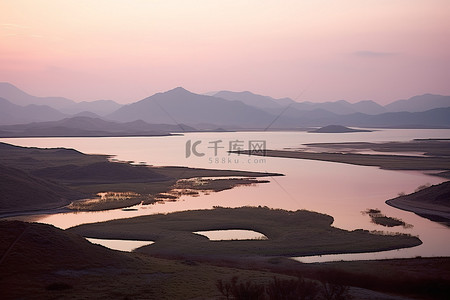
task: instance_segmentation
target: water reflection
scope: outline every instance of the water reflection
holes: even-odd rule
[[[193,233],[205,236],[212,241],[231,240],[257,240],[268,239],[264,234],[254,231],[250,230],[236,230],[220,230],[198,231]]]
[[[182,195],[178,201],[134,206],[130,212],[119,209],[101,212],[78,212],[63,214],[32,216],[33,220],[52,224],[63,229],[80,224],[159,213],[198,209],[210,209],[216,206],[232,207],[249,206],[265,206],[290,210],[305,209],[328,214],[334,217],[333,226],[349,230],[360,228],[370,230],[384,230],[388,232],[401,232],[419,236],[424,243],[417,247],[392,252],[397,257],[434,256],[450,256],[450,231],[447,227],[420,217],[413,213],[404,211],[388,206],[383,202],[395,197],[401,192],[410,193],[421,185],[441,183],[444,179],[414,171],[396,171],[382,170],[376,167],[357,166],[328,162],[314,161],[267,157],[263,164],[249,164],[245,159],[239,164],[221,164],[210,163],[207,157],[185,157],[185,144],[187,140],[201,140],[205,144],[213,140],[267,140],[267,148],[278,149],[300,147],[303,143],[326,142],[359,142],[407,141],[416,138],[450,138],[450,130],[398,130],[397,129],[347,135],[325,134],[318,135],[301,132],[259,132],[189,133],[184,136],[160,137],[94,138],[1,139],[2,141],[24,146],[53,147],[71,147],[87,153],[98,153],[116,155],[117,159],[125,161],[131,160],[156,165],[177,165],[181,166],[283,173],[284,177],[268,178],[271,183],[264,183],[253,186],[242,186],[216,193],[202,194],[197,197]],[[391,228],[385,227],[372,223],[370,219],[360,213],[368,208],[378,208],[386,215],[400,219],[414,227],[410,228],[395,227]]]
[[[85,238],[89,241],[94,244],[98,244],[114,250],[118,250],[123,251],[130,252],[140,247],[152,244],[155,242],[151,241],[129,240],[102,239],[94,238]]]

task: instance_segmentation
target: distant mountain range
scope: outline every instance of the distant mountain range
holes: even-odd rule
[[[267,110],[279,109],[290,106],[300,111],[311,111],[321,109],[337,114],[345,115],[355,113],[361,113],[369,115],[375,115],[390,112],[421,112],[437,108],[441,108],[450,107],[450,96],[445,96],[429,94],[425,94],[420,96],[415,96],[405,100],[398,100],[387,105],[383,106],[371,100],[365,100],[354,103],[350,103],[344,100],[329,102],[316,103],[307,101],[301,102],[296,102],[289,98],[275,99],[270,97],[258,95],[248,92],[239,92],[222,91],[211,94],[211,96],[219,97],[227,100],[240,101],[248,105],[258,107]]]
[[[41,105],[31,104],[24,106],[17,105],[12,103],[4,98],[0,98],[0,124],[14,124],[34,122],[43,121],[52,121],[62,119],[68,116],[51,107],[45,105]]]
[[[0,137],[19,137],[68,136],[76,137],[85,136],[89,137],[112,136],[156,136],[167,135],[173,132],[185,132],[197,130],[186,125],[149,124],[141,120],[123,123],[120,123],[89,117],[78,116],[57,121],[42,122],[38,122],[26,124],[10,125],[6,125],[0,126]]]
[[[36,97],[28,94],[8,83],[0,83],[0,125],[27,124],[29,125],[0,126],[1,136],[80,136],[165,134],[178,131],[213,130],[237,130],[296,129],[308,127],[320,127],[332,124],[336,125],[360,127],[435,128],[450,128],[450,96],[444,96],[427,94],[404,100],[399,100],[384,106],[369,100],[352,103],[343,100],[332,102],[315,103],[311,102],[297,102],[289,98],[277,99],[248,92],[240,92],[222,91],[201,95],[190,92],[180,87],[163,93],[158,93],[142,100],[124,106],[110,100],[101,100],[89,102],[77,102],[61,97]]]
[[[421,112],[432,109],[446,107],[450,107],[450,96],[445,96],[429,94],[425,94],[420,96],[415,96],[405,100],[399,100],[385,106],[386,109],[390,112],[401,112],[405,111],[410,112]]]
[[[65,114],[77,114],[86,111],[94,113],[101,116],[108,114],[118,109],[121,105],[111,100],[101,100],[89,102],[84,101],[82,102],[78,102],[62,97],[38,97],[30,95],[11,84],[10,83],[0,82],[0,97],[5,99],[17,105],[24,106],[31,105],[29,104],[44,106],[48,106],[57,110]]]
[[[122,107],[106,117],[116,121],[129,121],[140,119],[149,122],[170,123],[181,123],[188,124],[199,129],[208,127],[220,126],[227,129],[292,129],[301,127],[318,126],[318,127],[333,124],[361,127],[371,127],[442,128],[450,127],[450,105],[419,112],[387,112],[386,108],[371,101],[363,101],[353,104],[343,101],[319,103],[303,102],[299,103],[292,100],[272,98],[253,94],[249,92],[238,93],[221,91],[211,96],[194,94],[180,87],[163,93],[159,93],[137,102]],[[429,95],[423,95],[423,102],[429,101]],[[435,107],[436,103],[432,101],[429,107]],[[419,102],[418,97],[414,97],[413,102]]]
[[[122,107],[106,117],[113,120],[122,122],[140,119],[147,122],[156,123],[168,123],[174,124],[179,123],[190,124],[197,128],[199,124],[214,124],[213,127],[217,126],[236,126],[249,128],[260,127],[264,124],[269,124],[273,118],[273,115],[255,107],[247,105],[240,101],[231,101],[211,96],[194,94],[180,87],[163,93],[158,93],[142,100]]]

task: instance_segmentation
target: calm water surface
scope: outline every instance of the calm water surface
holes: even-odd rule
[[[111,249],[123,251],[130,252],[140,247],[148,245],[154,243],[153,241],[128,240],[103,239],[91,238],[85,238],[89,241],[94,244],[99,244]]]
[[[108,154],[119,160],[140,162],[160,166],[172,165],[221,169],[230,169],[282,173],[287,176],[270,178],[270,183],[238,187],[231,190],[196,197],[184,196],[178,201],[145,206],[136,206],[137,210],[133,211],[114,210],[102,212],[84,212],[26,217],[20,218],[52,224],[61,228],[66,228],[80,224],[142,215],[186,210],[211,208],[215,206],[237,207],[245,205],[264,206],[293,210],[304,209],[325,213],[334,217],[333,226],[350,230],[361,228],[369,230],[379,230],[408,233],[419,236],[424,244],[414,248],[380,253],[378,257],[450,256],[450,231],[447,227],[420,217],[412,213],[399,210],[386,205],[384,201],[395,197],[401,192],[410,193],[422,184],[435,184],[445,181],[441,178],[423,174],[419,172],[382,170],[375,167],[356,166],[327,162],[228,154],[230,143],[248,148],[248,142],[259,143],[265,140],[267,149],[299,148],[305,143],[328,142],[367,142],[406,141],[416,138],[450,138],[450,130],[441,129],[429,130],[402,130],[391,129],[372,132],[337,134],[317,134],[302,132],[254,132],[188,133],[182,136],[160,137],[76,138],[29,138],[1,139],[1,141],[21,146],[74,148],[85,153],[94,154]],[[369,208],[377,208],[388,216],[400,218],[414,227],[407,229],[396,227],[390,229],[379,225],[371,224],[369,216],[360,213]],[[186,144],[189,139],[193,143],[200,140],[196,150],[205,154],[201,158],[192,154],[186,158]],[[333,256],[328,260],[348,259],[344,256]],[[214,155],[214,145],[217,145],[217,156]],[[373,254],[368,254],[367,258],[373,258]],[[327,260],[323,255],[321,260]]]

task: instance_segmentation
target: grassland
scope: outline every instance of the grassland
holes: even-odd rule
[[[413,226],[411,225],[406,223],[400,219],[386,216],[387,215],[382,214],[380,210],[376,209],[366,209],[368,210],[361,212],[365,215],[368,215],[371,219],[372,223],[383,226],[387,227],[391,227],[402,226],[405,228],[409,228]]]
[[[448,181],[443,183],[420,189],[413,193],[406,195],[402,195],[393,199],[387,200],[386,203],[391,206],[401,209],[413,212],[421,216],[444,224],[450,227],[450,181]]]
[[[345,231],[331,226],[334,219],[330,216],[308,211],[295,211],[295,212],[258,207],[232,208],[218,208],[211,210],[202,210],[153,215],[77,226],[68,230],[87,237],[100,238],[147,240],[156,241],[151,245],[142,247],[138,251],[144,253],[162,257],[184,257],[189,258],[201,256],[214,257],[243,256],[297,256],[339,253],[352,253],[388,250],[417,246],[422,243],[418,238],[407,235],[386,235],[374,234],[364,230]],[[210,241],[205,237],[192,233],[197,231],[220,230],[226,229],[240,229],[257,231],[265,235],[268,240]]]
[[[426,258],[311,264],[303,264],[283,257],[223,257],[219,259],[203,256],[196,259],[162,259],[139,252],[129,253],[116,251],[92,244],[76,234],[43,224],[14,221],[0,221],[0,292],[3,299],[225,299],[217,289],[217,280],[228,281],[237,275],[239,282],[266,285],[276,278],[280,280],[293,280],[301,276],[321,288],[323,284],[331,283],[340,286],[350,286],[349,292],[353,299],[403,299],[391,295],[411,296],[415,299],[447,299],[450,283],[450,258]],[[311,299],[323,300],[320,296]]]
[[[184,184],[185,193],[197,190],[219,191],[232,188],[238,185],[267,182],[250,178],[269,176],[278,176],[282,174],[252,172],[233,170],[204,169],[181,167],[160,167],[140,165],[134,165],[127,162],[115,162],[108,160],[109,156],[101,155],[88,155],[72,149],[58,148],[48,149],[19,147],[0,142],[0,167],[1,181],[0,191],[3,195],[0,204],[0,213],[4,214],[19,213],[36,210],[58,208],[74,201],[69,208],[76,210],[104,210],[128,207],[142,202],[146,204],[158,201],[157,195],[169,193]],[[97,193],[113,192],[125,194],[136,194],[132,197],[98,197]],[[214,177],[214,179],[199,181],[185,181],[196,177]],[[232,179],[226,179],[217,177],[240,177]]]
[[[192,299],[198,297],[207,297],[218,298],[220,294],[215,286],[217,279],[229,278],[237,274],[243,279],[264,282],[271,280],[275,274],[267,272],[251,270],[241,270],[231,267],[220,267],[183,260],[178,261],[159,259],[136,253],[125,253],[108,249],[101,246],[91,244],[80,236],[44,224],[0,221],[0,294],[2,299],[169,299]]]

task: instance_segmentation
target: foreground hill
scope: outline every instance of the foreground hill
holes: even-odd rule
[[[80,236],[59,229],[49,225],[14,221],[0,221],[0,291],[2,299],[224,299],[217,286],[217,281],[228,282],[234,275],[244,291],[252,291],[244,287],[267,286],[268,289],[275,276],[282,285],[278,291],[282,294],[291,293],[301,295],[302,291],[297,291],[292,285],[299,275],[305,277],[309,287],[315,288],[310,292],[310,300],[320,300],[321,291],[327,286],[344,287],[353,299],[408,300],[383,293],[410,295],[423,298],[432,296],[436,299],[446,299],[450,277],[448,270],[450,260],[445,258],[387,260],[383,261],[343,262],[320,264],[301,264],[293,260],[273,257],[259,260],[252,258],[238,260],[200,261],[178,259],[168,260],[140,254],[115,251],[90,243]],[[272,299],[263,294],[259,299]]]
[[[0,165],[0,213],[5,212],[12,212],[16,211],[44,209],[59,207],[69,204],[73,200],[81,198],[83,194],[51,181],[38,177],[17,169]]]
[[[25,212],[32,210],[53,209],[58,208],[75,200],[67,209],[86,210],[103,210],[128,207],[141,203],[149,204],[162,199],[161,193],[166,194],[173,189],[181,189],[195,193],[202,188],[203,183],[208,190],[219,191],[232,188],[239,185],[246,184],[267,182],[249,178],[248,177],[281,176],[281,174],[239,171],[233,170],[199,169],[183,167],[158,167],[110,161],[106,155],[88,155],[72,149],[60,148],[52,148],[46,149],[31,147],[20,147],[0,142],[0,213],[7,214]],[[228,177],[231,176],[247,177],[233,180],[225,179],[216,179],[205,182],[192,181],[180,182],[180,180],[198,177]],[[180,196],[180,192],[169,196],[173,200]],[[97,193],[107,193],[108,197],[97,197]]]

